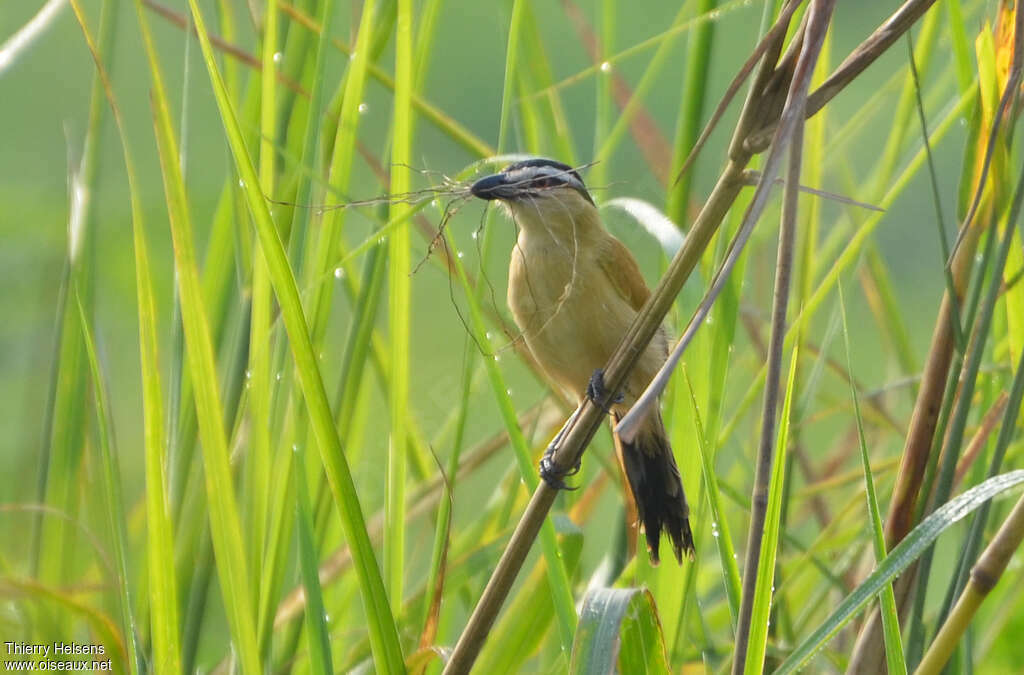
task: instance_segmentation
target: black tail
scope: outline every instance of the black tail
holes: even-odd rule
[[[662,528],[666,531],[672,541],[675,556],[681,565],[684,552],[692,561],[695,551],[692,533],[688,517],[689,510],[679,472],[660,415],[656,415],[637,435],[631,444],[618,439],[625,471],[636,504],[639,520],[642,525],[653,565],[659,563],[659,545]]]

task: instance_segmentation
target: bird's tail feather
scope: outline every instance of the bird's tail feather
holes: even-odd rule
[[[656,565],[659,561],[659,541],[663,529],[671,539],[675,556],[681,565],[684,552],[692,561],[695,552],[693,538],[688,516],[689,510],[679,472],[660,415],[656,412],[654,417],[629,444],[616,437],[621,454],[622,462],[637,509],[638,520],[644,532],[652,563]]]

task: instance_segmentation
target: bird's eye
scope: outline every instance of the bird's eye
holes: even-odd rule
[[[552,187],[552,182],[550,178],[545,177],[535,179],[534,186],[538,188],[548,188]]]

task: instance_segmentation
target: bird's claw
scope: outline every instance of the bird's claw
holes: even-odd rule
[[[542,480],[551,488],[556,491],[563,490],[575,490],[579,488],[567,485],[562,478],[574,475],[578,473],[581,465],[579,461],[571,468],[567,471],[559,472],[553,460],[554,448],[549,446],[540,461],[539,466],[539,474]]]
[[[624,399],[624,395],[620,392],[615,395],[607,406],[604,402],[608,397],[608,393],[605,386],[603,369],[598,368],[593,373],[588,383],[586,390],[586,396],[606,413],[610,413],[610,405],[621,403]]]

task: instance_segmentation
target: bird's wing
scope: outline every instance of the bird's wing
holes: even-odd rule
[[[650,296],[650,292],[633,256],[625,246],[616,238],[609,236],[598,251],[598,263],[619,294],[635,311],[639,311]]]

